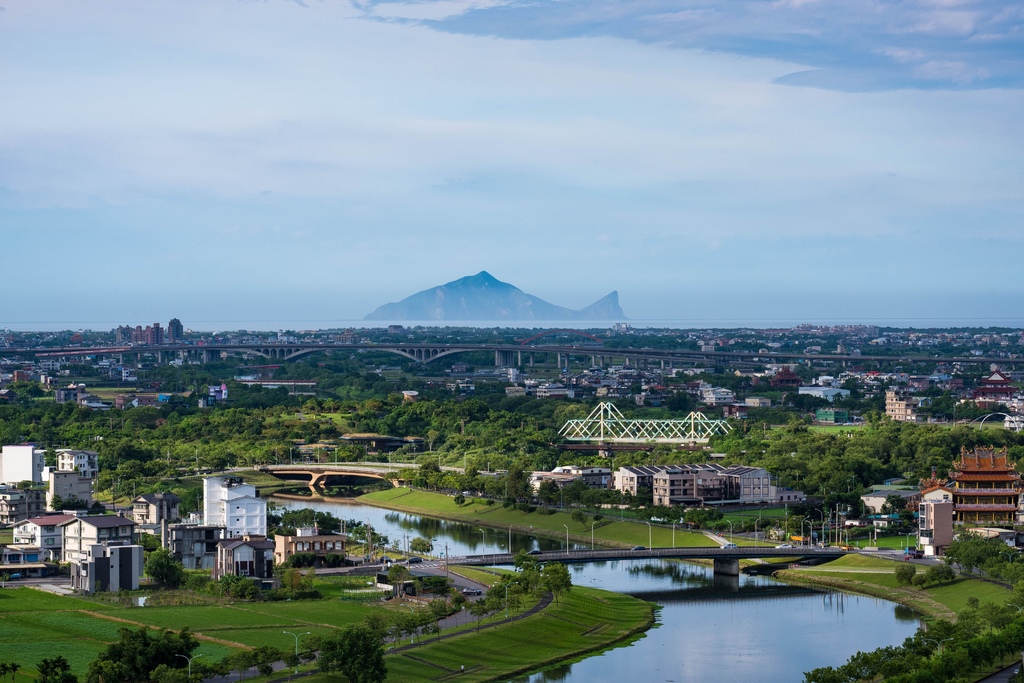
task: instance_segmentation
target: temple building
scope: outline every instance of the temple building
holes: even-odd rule
[[[1017,520],[1021,489],[1021,476],[1014,465],[1009,462],[1007,448],[997,451],[993,448],[976,447],[971,453],[962,448],[960,459],[954,462],[949,481],[944,487],[953,493],[954,521],[960,523],[973,523],[993,525],[1013,525]]]
[[[973,392],[974,401],[980,407],[990,407],[1002,403],[1009,403],[1013,399],[1016,389],[1008,376],[1000,372],[996,371],[981,380],[980,384]]]

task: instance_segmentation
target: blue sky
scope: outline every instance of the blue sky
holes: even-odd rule
[[[319,321],[349,320],[422,289],[483,270],[559,305],[581,308],[615,288],[629,317],[742,324],[761,320],[1024,322],[1024,135],[1024,9],[1019,3],[982,0],[675,0],[450,0],[399,2],[189,0],[115,1],[0,0],[0,247],[3,251],[0,326],[55,321]]]

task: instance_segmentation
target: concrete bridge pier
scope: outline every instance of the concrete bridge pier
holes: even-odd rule
[[[739,560],[737,559],[713,559],[713,571],[716,576],[734,576],[738,577],[740,573]]]

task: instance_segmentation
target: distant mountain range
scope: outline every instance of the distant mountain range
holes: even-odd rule
[[[385,304],[366,316],[365,320],[444,320],[448,321],[493,320],[523,321],[532,320],[574,320],[589,321],[624,320],[625,316],[619,304],[616,290],[589,306],[576,310],[558,306],[526,293],[513,285],[500,281],[485,271],[475,274],[412,295],[398,302]]]

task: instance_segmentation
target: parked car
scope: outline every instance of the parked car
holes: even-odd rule
[[[19,572],[16,572],[9,574],[8,579],[11,580],[17,580],[22,578],[22,574]]]

